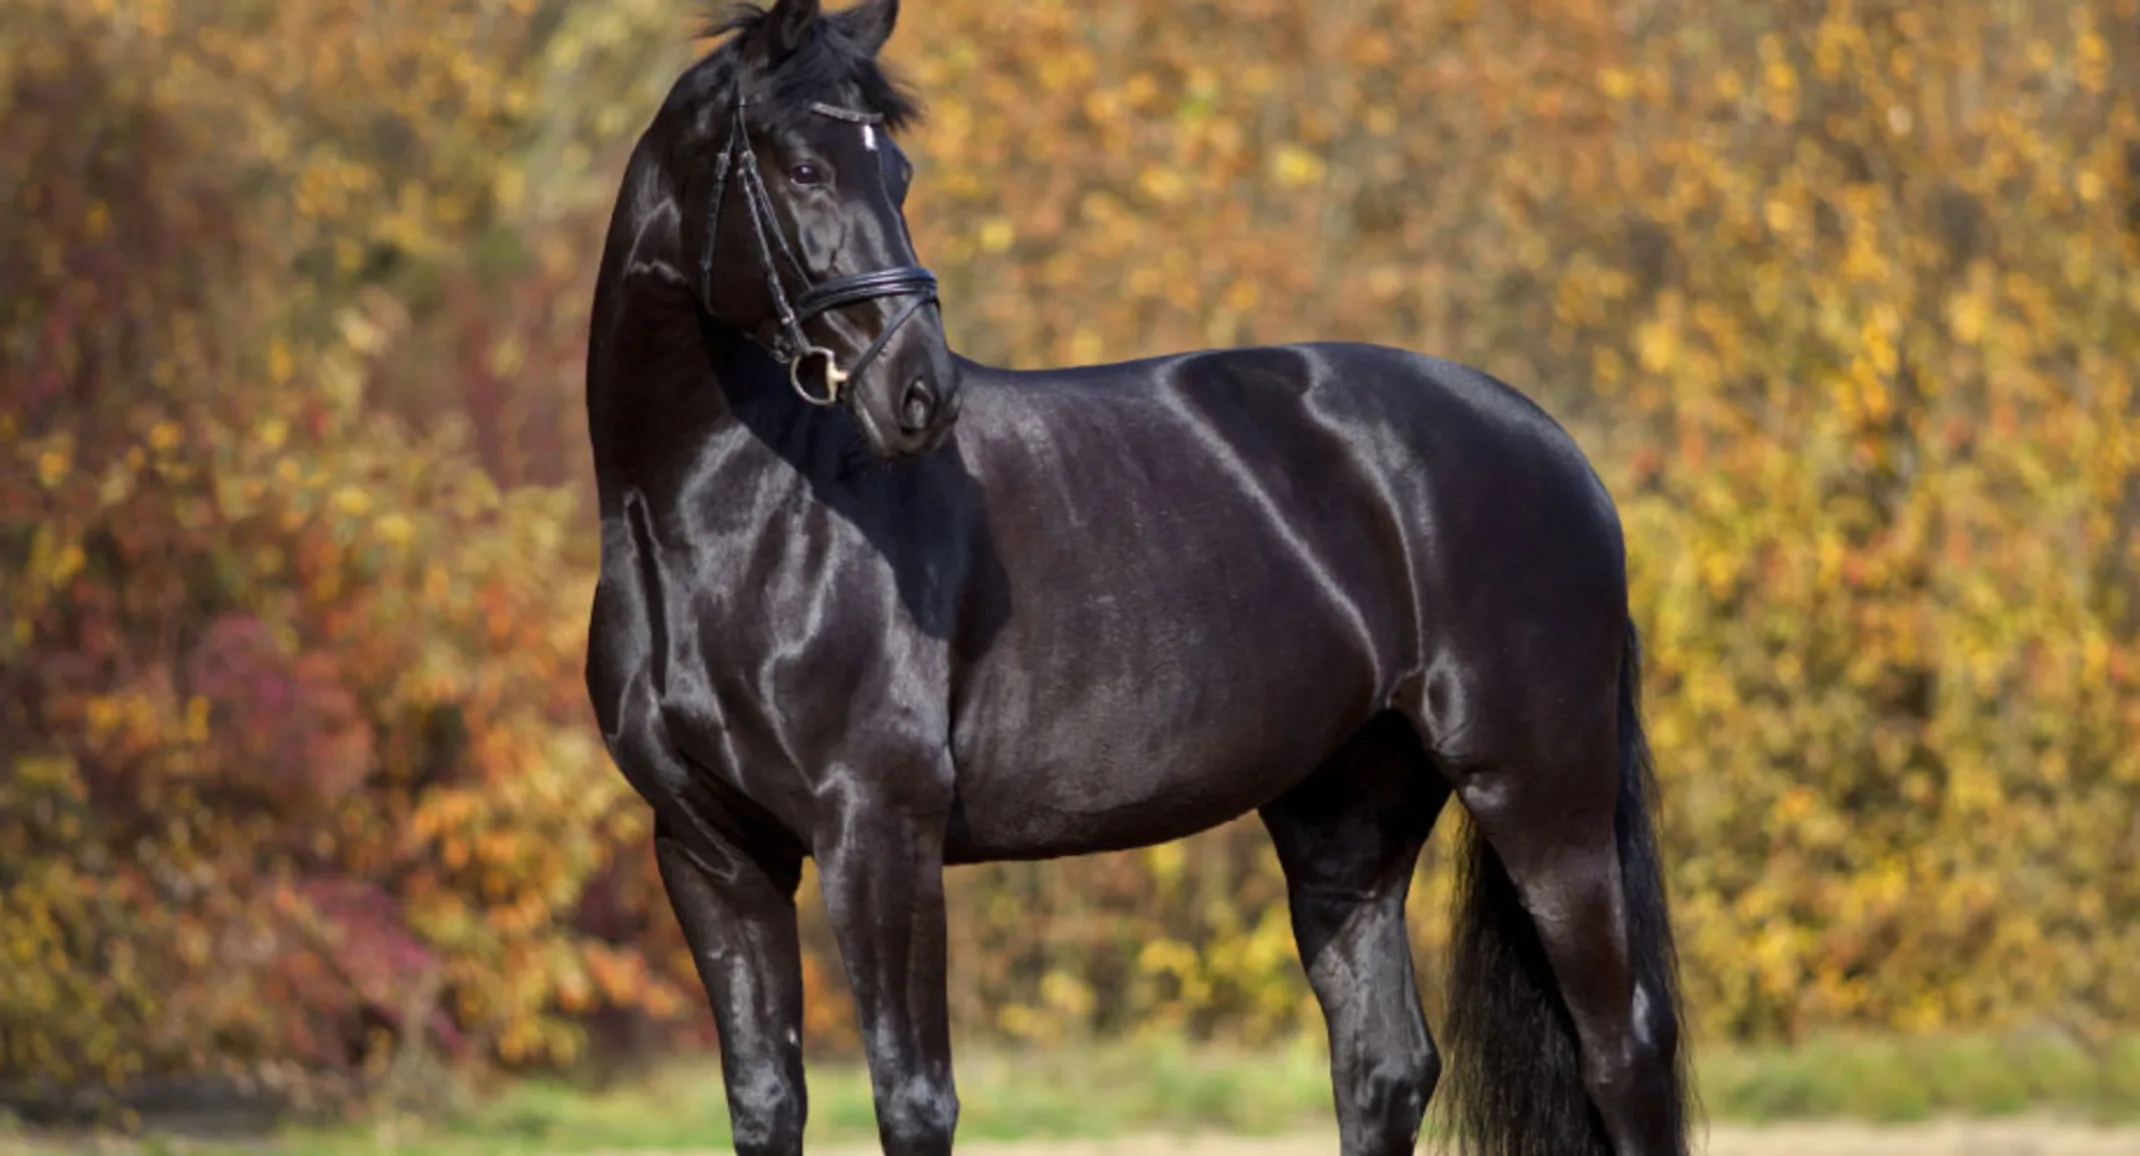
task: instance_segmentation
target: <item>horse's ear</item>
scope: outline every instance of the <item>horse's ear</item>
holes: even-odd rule
[[[874,57],[892,35],[899,14],[900,0],[865,0],[865,2],[839,13],[835,18],[848,39],[868,55]]]
[[[820,15],[820,0],[779,0],[765,17],[763,48],[767,62],[777,64],[790,56],[807,42]]]

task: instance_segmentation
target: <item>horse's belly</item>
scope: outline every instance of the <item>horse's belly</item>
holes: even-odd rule
[[[1120,790],[1086,779],[1084,785],[1102,788],[1089,794],[1061,789],[1077,779],[1062,768],[1037,767],[1004,790],[961,791],[959,809],[948,833],[945,858],[952,863],[1053,858],[1152,845],[1195,834],[1252,811],[1279,795],[1314,768],[1319,755],[1283,761],[1273,758],[1259,766],[1182,764],[1142,785],[1146,790]]]
[[[1261,806],[1300,781],[1379,708],[1384,679],[1373,657],[1335,631],[1297,629],[1280,639],[1236,624],[1230,636],[1172,652],[1162,644],[1143,648],[1142,661],[1057,667],[1055,680],[1044,662],[974,686],[961,703],[954,747],[960,798],[946,853],[955,860],[1038,858],[1148,845],[1204,830]]]

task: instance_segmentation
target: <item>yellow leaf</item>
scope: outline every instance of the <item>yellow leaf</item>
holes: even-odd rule
[[[334,501],[337,509],[347,515],[354,517],[362,516],[373,508],[374,503],[372,497],[363,490],[353,486],[345,486],[336,491]]]
[[[1321,182],[1327,173],[1327,166],[1323,159],[1307,149],[1293,144],[1283,144],[1274,151],[1270,167],[1272,176],[1280,185],[1291,188],[1303,187]]]
[[[71,465],[71,454],[64,448],[55,447],[46,450],[38,456],[38,477],[41,485],[47,489],[56,488],[67,474]]]

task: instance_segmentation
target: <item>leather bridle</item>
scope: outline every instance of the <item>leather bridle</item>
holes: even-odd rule
[[[843,384],[861,375],[898,329],[924,305],[937,301],[937,279],[926,267],[904,266],[835,277],[810,285],[810,274],[780,231],[772,202],[749,143],[745,114],[746,98],[739,80],[729,139],[717,162],[702,259],[702,290],[711,309],[713,258],[729,177],[740,171],[740,186],[780,329],[768,351],[787,364],[791,385],[806,403],[825,407],[839,402]],[[865,301],[893,296],[912,297],[846,371],[840,368],[831,349],[811,344],[801,326],[822,313]],[[813,102],[812,113],[870,127],[884,121],[882,115]],[[775,258],[776,248],[808,286],[791,302],[785,290]],[[813,394],[802,382],[802,367],[815,357],[824,362],[824,394]]]

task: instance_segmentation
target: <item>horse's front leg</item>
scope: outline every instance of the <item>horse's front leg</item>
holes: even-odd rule
[[[807,1110],[800,1035],[802,1020],[802,979],[794,897],[800,877],[801,853],[750,851],[698,824],[673,824],[665,819],[657,821],[656,854],[664,885],[693,954],[716,1019],[734,1146],[740,1156],[800,1156]]]
[[[959,1108],[951,1068],[946,982],[946,931],[942,879],[945,815],[938,807],[914,807],[863,794],[852,795],[827,816],[815,849],[829,920],[838,940],[857,1007],[872,1082],[881,1143],[886,1156],[944,1156],[950,1152]]]

